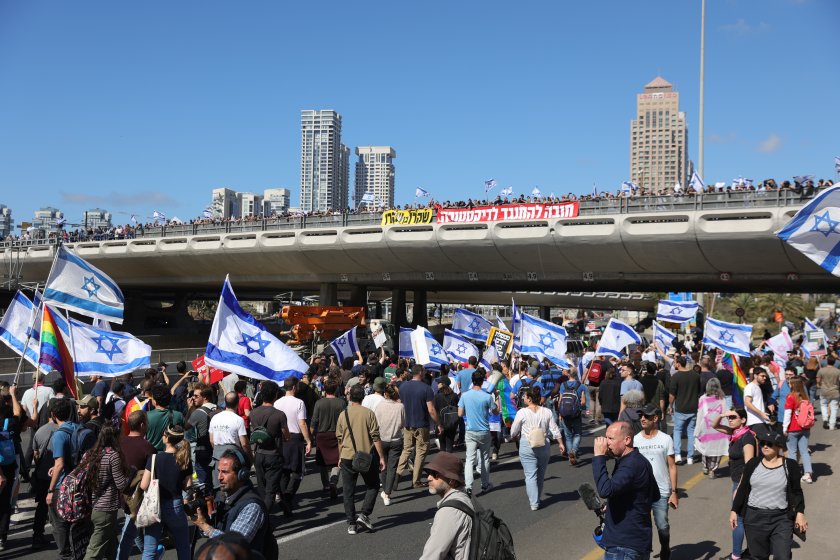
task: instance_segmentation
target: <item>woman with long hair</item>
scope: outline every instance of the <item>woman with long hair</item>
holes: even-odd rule
[[[182,492],[192,484],[192,469],[189,444],[184,440],[184,431],[182,426],[168,426],[161,436],[166,449],[149,458],[140,486],[144,491],[148,489],[152,479],[151,471],[153,457],[155,476],[158,481],[160,497],[160,512],[161,522],[145,528],[143,560],[155,560],[157,547],[162,538],[164,524],[174,538],[178,560],[190,560],[190,542],[187,516],[183,508]]]
[[[701,396],[698,402],[698,409],[694,434],[696,450],[701,454],[703,462],[703,472],[711,478],[715,478],[717,469],[720,463],[721,457],[726,454],[729,442],[727,436],[714,428],[714,423],[726,410],[725,396],[721,388],[720,382],[716,377],[707,381],[705,394]]]
[[[747,414],[744,408],[734,408],[727,413],[718,417],[714,424],[714,428],[718,431],[725,434],[729,437],[729,448],[728,453],[733,495],[738,486],[744,469],[744,465],[755,457],[757,449],[757,442],[754,434],[747,425]],[[727,556],[731,560],[740,560],[743,549],[744,533],[742,518],[738,516],[736,526],[733,530],[733,545],[731,555]]]
[[[561,431],[552,414],[547,408],[540,406],[542,395],[540,386],[529,387],[524,396],[525,407],[518,410],[511,427],[511,437],[516,438],[522,436],[519,440],[519,455],[525,476],[526,490],[532,512],[539,509],[545,475],[550,456],[550,437],[557,440],[561,453],[565,452]]]
[[[94,446],[83,457],[80,466],[87,471],[90,483],[92,498],[92,512],[91,516],[92,532],[84,560],[99,560],[105,558],[110,559],[115,557],[118,542],[117,513],[121,508],[121,493],[129,483],[131,478],[126,470],[125,463],[119,443],[120,432],[111,426],[104,426],[101,430]]]
[[[397,471],[398,462],[403,449],[403,430],[405,426],[405,413],[404,406],[399,400],[399,390],[394,384],[388,384],[384,391],[384,399],[377,407],[374,413],[380,430],[380,436],[386,468],[380,475],[382,489],[380,496],[386,506],[390,505],[390,496],[398,478]]]
[[[802,427],[799,422],[798,415],[801,404],[810,402],[801,377],[794,377],[790,382],[790,392],[784,404],[784,412],[783,431],[787,438],[787,444],[788,456],[794,460],[801,456],[804,474],[800,480],[810,485],[813,481],[812,476],[813,470],[808,445],[810,430]]]
[[[790,560],[793,534],[796,528],[804,534],[807,530],[807,521],[804,514],[805,503],[801,486],[799,465],[794,459],[784,457],[785,439],[774,429],[763,428],[757,435],[762,453],[761,457],[755,457],[745,465],[741,480],[737,488],[730,513],[730,525],[733,530],[740,524],[739,515],[742,519],[750,557],[757,560],[769,560],[771,555],[776,560]],[[789,513],[796,516],[792,520]]]
[[[441,433],[440,438],[440,450],[452,453],[455,439],[458,429],[457,410],[459,399],[459,395],[454,392],[451,387],[451,378],[442,376],[437,379],[438,391],[434,398],[433,404],[441,423],[445,422],[441,415],[441,411],[450,407],[455,407],[455,414],[456,420],[453,425],[448,427],[444,424],[444,429]]]

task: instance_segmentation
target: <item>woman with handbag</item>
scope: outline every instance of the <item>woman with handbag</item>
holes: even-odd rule
[[[800,405],[809,406],[810,402],[802,377],[795,377],[789,380],[790,391],[784,404],[784,411],[783,430],[787,438],[788,457],[796,461],[801,455],[802,465],[805,472],[800,481],[810,484],[813,482],[812,475],[813,471],[808,444],[811,429],[803,427],[800,423]],[[813,415],[810,421],[813,422]]]
[[[94,447],[85,454],[80,465],[88,470],[91,482],[92,512],[91,516],[92,532],[85,556],[85,560],[100,560],[104,558],[111,559],[116,555],[118,533],[117,528],[117,513],[121,508],[120,494],[131,481],[119,444],[119,432],[109,425],[101,429]]]
[[[549,410],[541,406],[541,388],[536,386],[528,389],[524,396],[525,407],[518,410],[511,427],[511,437],[519,438],[519,455],[525,476],[526,490],[532,512],[539,509],[544,480],[550,455],[550,442],[548,434],[557,440],[561,453],[565,452],[561,431]]]
[[[784,457],[785,441],[782,435],[770,428],[763,428],[757,435],[763,456],[755,457],[745,465],[743,474],[735,495],[730,515],[730,524],[733,530],[738,526],[739,513],[742,519],[751,559],[769,560],[771,553],[774,560],[790,560],[794,530],[804,534],[807,530],[807,523],[804,513],[805,504],[800,482],[800,468],[795,460]]]
[[[189,444],[184,440],[184,432],[182,426],[168,426],[161,436],[166,449],[149,458],[140,486],[146,493],[137,516],[136,525],[145,528],[143,560],[154,560],[161,540],[164,526],[168,529],[174,539],[178,560],[190,560],[190,541],[187,516],[183,508],[182,492],[192,484],[192,469]],[[147,525],[147,512],[151,511],[153,517],[155,507],[153,502],[157,502],[157,516],[158,522]]]

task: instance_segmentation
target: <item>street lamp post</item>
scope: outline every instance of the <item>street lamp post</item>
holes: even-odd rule
[[[699,83],[700,87],[699,96],[699,121],[698,132],[699,136],[698,147],[698,167],[700,176],[705,178],[704,169],[704,69],[705,47],[705,0],[701,0],[701,27],[700,50],[700,78]]]

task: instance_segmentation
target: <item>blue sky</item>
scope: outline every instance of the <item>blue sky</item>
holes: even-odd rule
[[[298,203],[301,109],[332,108],[343,115],[343,142],[348,145],[392,145],[396,150],[397,203],[411,202],[417,185],[443,199],[483,195],[483,181],[492,178],[520,193],[539,185],[543,193],[590,192],[593,183],[613,191],[629,174],[629,121],[634,117],[636,93],[658,74],[675,85],[688,118],[690,158],[697,157],[700,0],[672,0],[557,2],[438,1],[414,2],[147,1],[143,2],[6,0],[0,4],[0,202],[12,208],[16,224],[29,219],[37,208],[50,205],[63,210],[71,222],[80,220],[83,210],[98,206],[113,212],[116,221],[127,222],[131,213],[149,217],[154,209],[186,219],[200,215],[216,186],[258,192],[271,187],[289,187]],[[813,174],[833,178],[833,156],[840,155],[838,37],[840,3],[835,0],[708,0],[706,47],[706,181]]]

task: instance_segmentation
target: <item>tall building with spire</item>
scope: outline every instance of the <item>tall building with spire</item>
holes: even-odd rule
[[[300,209],[306,212],[343,209],[347,207],[349,174],[349,149],[341,143],[341,130],[342,116],[334,110],[302,110],[301,115],[301,168]]]
[[[688,135],[685,112],[679,111],[679,93],[674,91],[672,84],[658,76],[644,87],[644,92],[637,95],[637,106],[636,119],[631,121],[630,140],[630,179],[640,187],[657,190],[673,188],[677,182],[685,189],[689,174],[688,145]]]

